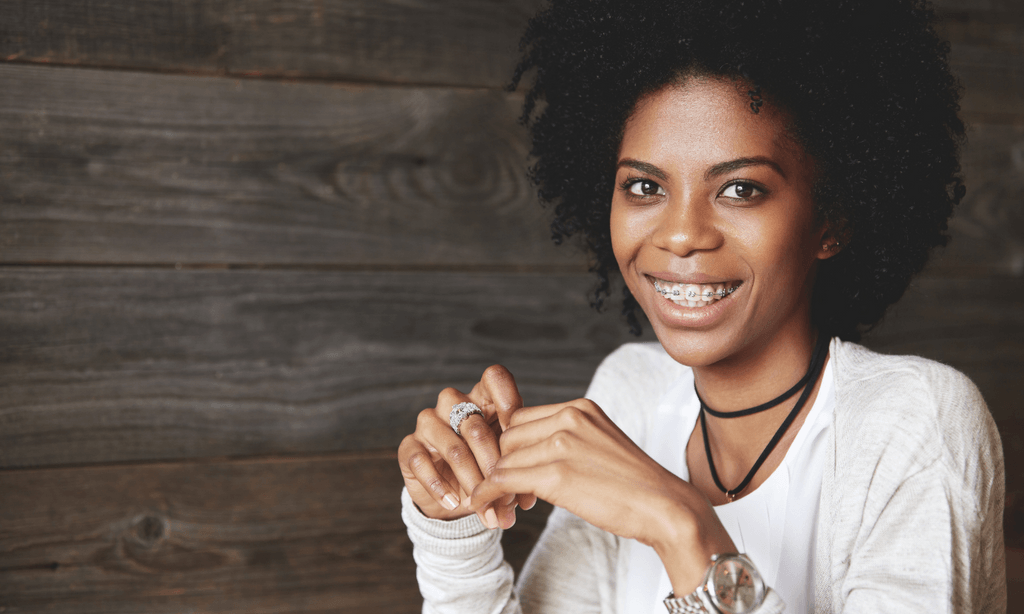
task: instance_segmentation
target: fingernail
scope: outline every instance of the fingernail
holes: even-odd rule
[[[454,510],[458,507],[459,501],[457,497],[452,493],[448,493],[443,497],[442,502],[443,506],[450,511]]]
[[[499,526],[497,517],[495,512],[492,508],[488,508],[484,514],[485,518],[485,524],[491,529],[495,529]]]
[[[516,515],[515,513],[516,505],[514,504],[508,508],[506,514],[507,523],[506,529],[510,528],[515,525],[516,519]]]

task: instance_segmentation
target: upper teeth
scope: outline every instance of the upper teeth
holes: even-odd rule
[[[698,285],[688,284],[684,285],[655,280],[654,285],[656,291],[676,302],[709,302],[723,298],[738,289],[739,285],[728,287],[724,284],[704,285]]]

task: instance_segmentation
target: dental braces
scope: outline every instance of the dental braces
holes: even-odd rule
[[[716,296],[723,298],[737,290],[740,286],[735,286],[730,288],[724,289],[716,292],[709,289],[699,294],[695,291],[691,289],[686,291],[685,296],[686,300],[698,300],[699,297],[705,300],[709,300]],[[666,288],[662,288],[656,280],[654,284],[655,289],[665,297],[674,296],[681,296],[681,292],[677,289],[671,291]]]

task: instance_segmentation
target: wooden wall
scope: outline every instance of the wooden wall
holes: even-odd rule
[[[276,0],[11,0],[0,11],[0,554],[0,612],[416,612],[419,608],[411,551],[398,515],[399,476],[393,450],[442,386],[470,387],[483,367],[499,361],[513,369],[529,403],[580,395],[599,359],[628,338],[616,316],[591,314],[584,294],[592,286],[581,253],[550,246],[544,217],[524,177],[525,135],[515,121],[521,97],[503,92],[519,33],[542,0]],[[939,6],[967,92],[963,109],[973,128],[966,164],[970,191],[954,223],[955,240],[868,344],[882,351],[921,353],[964,369],[980,385],[1003,432],[1008,472],[1007,534],[1013,596],[1024,594],[1024,459],[1024,377],[1024,9],[1012,0],[942,1]],[[545,519],[542,507],[505,535],[509,554],[519,565]]]

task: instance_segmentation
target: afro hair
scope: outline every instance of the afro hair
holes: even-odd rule
[[[776,104],[791,118],[793,135],[816,162],[814,201],[820,217],[841,228],[849,239],[837,255],[819,264],[811,305],[813,323],[825,334],[853,341],[880,321],[888,307],[902,297],[912,277],[923,268],[933,247],[947,243],[947,221],[965,193],[958,159],[965,132],[959,113],[960,86],[948,68],[949,46],[933,31],[934,14],[926,3],[913,0],[555,0],[530,22],[521,42],[523,56],[512,79],[513,90],[528,72],[532,78],[522,115],[531,132],[533,164],[530,173],[541,201],[553,207],[552,233],[556,243],[579,234],[591,254],[591,269],[600,278],[591,302],[599,309],[610,291],[610,276],[618,271],[611,244],[609,218],[617,155],[625,124],[640,98],[695,73],[740,79],[752,88],[751,112],[757,113],[761,104]],[[635,334],[640,332],[636,301],[626,288],[623,314]]]

